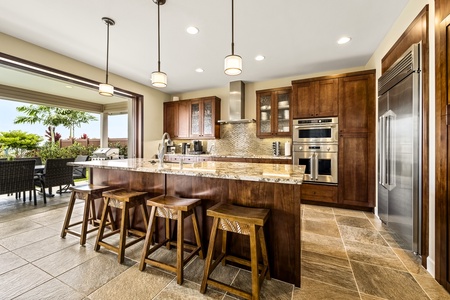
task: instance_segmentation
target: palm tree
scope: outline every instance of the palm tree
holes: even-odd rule
[[[83,124],[97,119],[96,117],[88,113],[67,109],[43,106],[29,105],[31,106],[21,106],[16,108],[18,112],[23,112],[27,116],[17,116],[13,123],[18,124],[24,124],[26,123],[31,124],[40,123],[49,127],[52,143],[55,143],[55,128],[60,125],[64,126],[70,130],[70,138],[74,138],[74,133],[75,127],[79,127]]]
[[[16,108],[16,110],[27,115],[25,116],[17,116],[14,121],[14,124],[33,124],[40,123],[44,125],[49,127],[50,130],[52,143],[55,143],[55,127],[62,124],[62,119],[58,115],[53,107],[44,106],[40,105],[40,106],[31,105],[29,106],[21,106]]]

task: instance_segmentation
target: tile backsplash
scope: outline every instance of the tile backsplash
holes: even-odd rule
[[[281,145],[280,154],[282,157],[284,154],[284,148],[285,142],[293,140],[289,137],[269,138],[260,139],[256,135],[256,123],[239,123],[235,124],[224,124],[220,125],[220,139],[210,140],[203,140],[203,151],[216,155],[252,156],[253,155],[273,155],[272,142],[279,141]],[[175,140],[176,145],[182,142],[187,142],[191,143],[192,141]],[[179,147],[177,147],[177,152],[180,152]]]

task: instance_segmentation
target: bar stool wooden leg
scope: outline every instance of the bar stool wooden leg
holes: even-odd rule
[[[75,193],[72,193],[70,198],[66,215],[63,227],[61,233],[61,238],[65,238],[66,234],[66,228],[68,228],[72,214],[74,205],[76,198],[76,197]]]
[[[119,245],[118,254],[118,261],[119,263],[123,263],[124,259],[125,247],[126,241],[126,237],[128,234],[128,229],[130,226],[129,221],[129,211],[128,202],[124,202],[124,204],[122,210],[122,217],[120,235]]]
[[[109,198],[106,198],[104,202],[104,206],[102,214],[101,220],[98,231],[96,242],[94,248],[95,251],[98,251],[100,248],[99,241],[100,243],[103,239],[104,232],[106,221],[106,215],[111,213],[109,205]]]
[[[178,211],[177,228],[177,284],[181,285],[183,281],[183,277],[184,261],[183,257],[184,245],[184,212],[180,211]]]
[[[196,240],[197,246],[201,247],[198,256],[202,259],[204,258],[203,247],[199,231],[198,220],[196,211],[194,208],[192,216],[192,220],[194,228],[194,232]]]
[[[269,268],[267,267],[269,264],[268,258],[267,249],[264,232],[264,228],[262,227],[260,227],[258,231],[258,233],[260,241],[261,253],[263,260],[263,261],[265,268],[265,269],[261,271],[266,273],[266,279],[270,280],[271,279],[270,272]]]
[[[165,220],[165,237],[168,242],[166,243],[166,247],[169,251],[171,249],[170,238],[171,219],[167,218]]]
[[[227,248],[227,243],[228,231],[224,231],[226,230],[222,231],[222,251],[221,253],[225,256],[226,256]],[[221,263],[223,267],[224,266],[226,265],[226,259],[223,259]]]
[[[90,208],[91,204],[91,200],[93,202],[89,196],[90,195],[83,195],[83,196],[85,199],[84,211],[83,218],[82,226],[81,231],[80,244],[83,245],[85,244],[86,240],[87,229],[88,225]]]
[[[250,246],[251,258],[250,262],[251,266],[252,288],[252,298],[255,299],[259,299],[260,286],[258,267],[258,243],[256,237],[256,230],[255,225],[251,225],[253,226],[250,226]]]
[[[155,230],[156,212],[156,207],[152,207],[148,224],[147,228],[148,227],[143,250],[139,266],[139,270],[142,271],[146,268],[146,264],[145,260],[148,255],[149,255],[149,251],[153,235]]]
[[[212,260],[213,256],[214,248],[215,241],[218,229],[218,224],[219,220],[218,218],[214,218],[208,247],[206,261],[205,259],[204,274],[203,279],[201,285],[200,291],[203,295],[206,291],[207,285],[207,279],[209,278]],[[218,258],[215,263],[219,262]]]

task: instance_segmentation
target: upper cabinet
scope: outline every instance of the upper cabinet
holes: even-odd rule
[[[220,117],[220,99],[216,97],[204,97],[206,98],[192,99],[190,105],[191,109],[190,128],[190,138],[215,138],[220,136],[220,126],[217,122]]]
[[[185,138],[189,138],[190,114],[190,101],[176,101],[174,102],[164,102],[164,132],[168,132],[172,138],[178,138],[182,139]]]
[[[197,139],[220,138],[220,126],[217,122],[220,117],[220,98],[212,96],[213,97],[208,97],[164,103],[164,131],[169,133],[171,137],[182,139]]]
[[[281,88],[256,91],[257,121],[257,136],[261,138],[277,136],[291,136],[291,95],[292,91],[291,87]]]
[[[337,77],[330,79],[309,79],[293,81],[292,84],[293,99],[292,110],[293,119],[316,117],[329,117],[338,115],[338,105],[339,85]]]

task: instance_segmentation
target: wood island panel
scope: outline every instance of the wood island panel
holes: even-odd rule
[[[253,207],[267,208],[271,210],[269,219],[264,228],[266,236],[269,258],[271,277],[300,286],[300,269],[301,249],[300,240],[301,210],[300,205],[301,185],[287,184],[259,181],[251,181],[166,174],[160,174],[109,169],[93,169],[91,178],[94,184],[107,185],[150,192],[151,195],[165,194],[189,198],[201,198],[202,206],[197,208],[201,234],[205,249],[207,249],[212,225],[212,218],[206,216],[206,210],[215,204],[221,202]],[[247,236],[230,234],[230,250],[234,255],[249,258],[249,241]],[[191,219],[187,218],[185,224],[186,240],[194,242]],[[158,222],[159,233],[156,238],[160,240],[163,236],[163,222]],[[219,241],[216,245],[216,252],[220,251],[221,245]],[[137,224],[139,228],[143,224]]]

